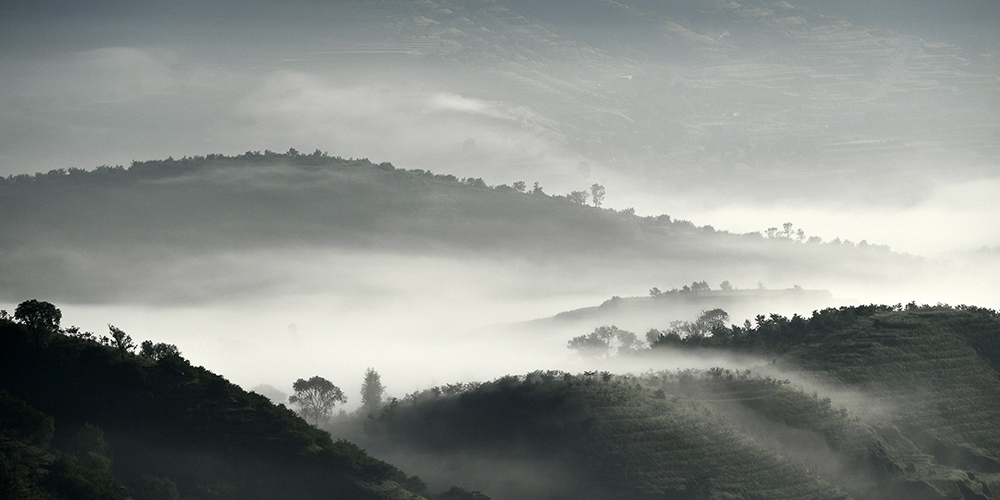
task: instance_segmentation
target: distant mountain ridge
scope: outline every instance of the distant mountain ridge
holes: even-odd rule
[[[63,298],[62,291],[44,288],[44,283],[60,283],[60,290],[69,290],[110,256],[125,255],[127,260],[156,262],[182,255],[209,255],[220,252],[307,247],[381,251],[389,253],[513,257],[544,261],[552,258],[593,260],[595,266],[618,260],[665,262],[699,261],[701,266],[740,269],[762,267],[778,279],[789,280],[830,273],[842,278],[910,275],[921,260],[866,243],[797,241],[794,234],[767,239],[759,234],[737,235],[665,216],[640,217],[627,210],[600,209],[544,192],[544,187],[488,186],[483,180],[399,169],[389,164],[327,156],[323,153],[300,154],[292,150],[288,153],[252,152],[234,157],[220,155],[133,163],[132,167],[58,170],[44,174],[13,176],[0,180],[0,209],[5,215],[0,243],[7,253],[0,263],[6,277],[0,279],[0,293],[16,298],[33,295]],[[94,261],[90,268],[78,268],[81,254]],[[47,280],[26,274],[60,272]],[[836,266],[818,270],[814,264],[819,259]]]

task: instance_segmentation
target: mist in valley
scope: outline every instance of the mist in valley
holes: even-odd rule
[[[49,301],[61,308],[63,323],[104,336],[111,324],[137,339],[175,344],[185,358],[243,387],[290,395],[294,380],[320,375],[344,390],[346,412],[358,410],[364,370],[377,369],[388,401],[439,386],[545,371],[628,374],[724,368],[783,379],[874,425],[895,411],[893,404],[769,357],[720,349],[660,349],[655,355],[588,357],[566,346],[571,339],[612,324],[639,336],[721,307],[735,326],[774,314],[806,317],[823,308],[872,304],[961,304],[1000,309],[1000,268],[1000,12],[988,1],[951,8],[919,0],[863,5],[857,2],[545,2],[312,2],[100,3],[89,7],[61,1],[0,7],[0,207],[0,308],[12,313],[27,298]],[[563,493],[566,462],[458,450],[452,455],[389,447],[342,419],[330,427],[439,489],[455,483],[504,498]],[[764,419],[736,403],[719,403],[713,410],[828,475],[848,474],[818,437]],[[677,290],[703,281],[712,292],[685,296]],[[63,169],[44,182],[34,174]],[[245,153],[237,166],[224,158]]]

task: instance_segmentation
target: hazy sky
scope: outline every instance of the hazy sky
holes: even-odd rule
[[[834,2],[571,2],[473,1],[85,2],[69,1],[0,3],[0,176],[121,164],[139,160],[261,150],[315,150],[463,177],[482,177],[490,184],[537,181],[553,195],[605,184],[608,206],[671,216],[738,232],[762,231],[791,221],[811,235],[890,245],[894,250],[929,256],[1000,246],[1000,19],[992,2]],[[237,289],[258,261],[267,263],[255,284],[287,273],[296,276],[263,296],[238,294],[201,306],[149,305],[162,290],[152,288],[137,304],[63,305],[66,322],[101,332],[111,322],[140,338],[174,342],[195,361],[249,386],[264,382],[286,389],[293,377],[332,372],[358,386],[365,367],[376,366],[393,394],[453,378],[494,376],[548,365],[573,366],[561,336],[519,341],[492,366],[482,345],[467,338],[469,328],[547,316],[563,310],[594,305],[612,295],[642,295],[649,286],[680,286],[702,271],[668,270],[642,281],[630,273],[602,283],[593,269],[571,282],[566,265],[550,268],[537,263],[462,261],[424,257],[286,254],[219,257],[170,268],[181,285],[193,276],[210,289]],[[971,303],[987,283],[941,285],[953,297]],[[203,279],[219,262],[237,267],[239,279]],[[472,361],[441,366],[441,354]],[[359,275],[314,273],[310,265]],[[995,253],[981,269],[997,269]],[[834,291],[858,299],[863,290]],[[761,278],[747,274],[744,287]]]
[[[319,149],[344,157],[366,157],[400,166],[484,178],[491,184],[536,180],[556,194],[603,182],[608,188],[607,204],[648,214],[664,213],[735,231],[758,231],[790,221],[824,238],[865,239],[915,254],[998,245],[998,152],[988,144],[998,141],[998,23],[987,22],[997,11],[982,1],[940,8],[927,1],[888,2],[878,8],[844,0],[827,5],[748,3],[737,8],[711,2],[679,2],[671,11],[640,1],[630,4],[649,23],[632,25],[598,2],[565,2],[583,10],[539,8],[523,2],[389,2],[376,7],[367,2],[299,2],[8,2],[3,5],[0,63],[0,174],[32,173],[57,168],[90,168],[147,159],[256,150]],[[841,41],[807,61],[790,36],[811,37],[809,30]],[[811,81],[809,91],[789,86],[779,101],[748,109],[747,99],[797,78]],[[778,151],[797,141],[819,148],[819,159],[790,155],[760,160],[760,150]],[[740,104],[722,103],[710,114],[693,108],[712,105],[713,89],[732,87],[749,95]],[[724,28],[751,13],[761,18],[757,30],[774,35],[763,41]],[[712,51],[692,60],[679,58],[678,44]],[[829,36],[838,21],[831,15],[844,16],[855,26]],[[666,122],[684,128],[680,135],[656,128]],[[720,119],[741,111],[752,123]],[[718,17],[694,18],[691,13],[714,11]],[[937,73],[927,77],[919,69],[930,64]],[[801,118],[764,122],[801,113]],[[670,48],[652,45],[669,38]],[[847,115],[865,116],[853,124]]]

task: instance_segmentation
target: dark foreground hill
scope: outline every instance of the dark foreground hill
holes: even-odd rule
[[[266,397],[247,392],[203,368],[193,366],[176,354],[157,361],[130,354],[123,357],[114,349],[91,341],[54,334],[47,342],[36,343],[22,326],[0,319],[0,497],[7,499],[178,499],[390,499],[421,498],[417,493],[430,496],[420,479],[408,476],[390,464],[374,459],[354,445],[312,427],[287,408],[273,405]]]
[[[480,385],[444,387],[406,397],[367,422],[364,445],[374,453],[411,466],[429,480],[459,480],[496,498],[714,498],[775,499],[806,498],[909,499],[991,499],[1000,488],[1000,382],[997,371],[1000,319],[995,311],[972,308],[866,306],[820,311],[811,318],[760,317],[755,328],[733,327],[731,338],[717,331],[716,348],[728,337],[728,349],[773,355],[771,363],[756,370],[735,372],[720,368],[705,371],[651,372],[636,377],[594,372],[575,376],[559,372],[537,372]],[[534,470],[533,481],[512,480],[512,476]]]

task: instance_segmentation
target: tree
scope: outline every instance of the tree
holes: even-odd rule
[[[599,208],[601,205],[605,196],[606,192],[605,188],[601,185],[596,183],[591,186],[591,194],[594,206]]]
[[[337,402],[346,403],[347,399],[342,390],[329,381],[319,376],[313,376],[309,380],[299,379],[293,384],[294,395],[289,397],[289,403],[300,406],[300,414],[308,420],[312,420],[314,426],[318,426],[320,420],[326,421],[332,413],[334,407]]]
[[[650,288],[649,295],[654,298],[658,297],[662,294],[661,290],[656,287]]]
[[[163,343],[158,343],[154,344],[151,340],[144,340],[140,347],[140,355],[152,359],[157,362],[170,356],[180,356],[181,354],[176,345]]]
[[[632,332],[620,329],[614,325],[597,327],[591,334],[575,337],[568,342],[568,348],[578,350],[583,356],[611,356],[613,348],[619,354],[637,351],[645,347],[643,342]]]
[[[515,181],[512,186],[515,191],[519,193],[524,193],[526,189],[526,183],[523,181]]]
[[[578,204],[582,205],[586,204],[588,193],[585,191],[572,191],[567,197],[569,201]]]
[[[578,351],[583,355],[597,357],[610,355],[611,342],[615,333],[607,326],[603,326],[597,328],[589,334],[576,337],[572,339],[568,342],[568,347]]]
[[[729,320],[729,316],[727,312],[720,308],[716,308],[708,311],[703,311],[701,315],[696,321],[697,329],[705,334],[713,333],[715,330],[725,328],[726,324]]]
[[[376,411],[380,408],[385,389],[380,380],[380,375],[372,368],[367,368],[361,388],[361,395],[362,399],[361,406],[361,411],[370,413]]]
[[[36,345],[40,346],[43,340],[49,335],[58,331],[62,315],[60,310],[52,304],[48,302],[32,299],[20,303],[15,310],[14,317],[16,320],[29,329],[35,339]]]
[[[130,352],[136,347],[131,337],[122,330],[110,324],[108,324],[112,340],[112,345],[118,349],[122,361],[125,362],[125,355]]]
[[[726,280],[719,284],[720,289],[725,291],[729,291],[733,290],[733,286],[731,284],[728,280]]]

